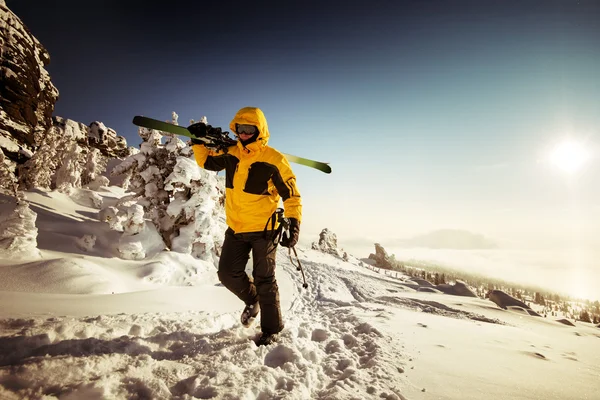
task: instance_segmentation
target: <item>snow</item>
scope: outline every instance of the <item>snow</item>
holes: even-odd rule
[[[280,289],[282,310],[286,326],[278,343],[257,348],[251,340],[259,328],[243,328],[238,319],[244,305],[219,283],[213,262],[199,260],[188,254],[160,251],[143,259],[122,259],[118,253],[123,235],[99,220],[99,211],[89,199],[100,198],[104,206],[130,210],[138,232],[147,222],[140,219],[135,207],[117,201],[128,193],[113,186],[78,192],[76,197],[56,191],[29,191],[26,198],[36,215],[38,257],[0,258],[0,399],[131,399],[135,398],[214,399],[477,399],[597,399],[600,379],[600,328],[576,321],[572,327],[551,318],[534,317],[512,309],[504,310],[485,299],[419,291],[419,281],[368,266],[350,254],[347,260],[299,245],[298,252],[309,286],[303,290],[301,277],[284,248],[279,248],[277,276]],[[2,197],[2,216],[9,204],[7,195]]]

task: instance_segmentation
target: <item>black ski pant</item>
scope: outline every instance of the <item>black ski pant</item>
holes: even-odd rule
[[[271,334],[280,332],[284,327],[281,315],[278,286],[275,277],[276,259],[276,250],[271,236],[271,232],[267,232],[267,238],[263,232],[236,233],[230,227],[226,231],[218,269],[219,281],[247,305],[259,302],[260,310],[261,329],[263,333]],[[244,270],[249,259],[250,250],[252,251],[253,261],[253,283]]]

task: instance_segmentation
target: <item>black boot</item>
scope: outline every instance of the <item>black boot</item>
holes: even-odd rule
[[[255,344],[258,346],[264,346],[269,345],[274,343],[278,341],[279,336],[277,333],[273,334],[263,333],[255,339]]]
[[[240,320],[241,324],[245,327],[247,327],[251,326],[254,321],[260,310],[260,307],[258,302],[255,303],[251,305],[247,305],[241,315]]]

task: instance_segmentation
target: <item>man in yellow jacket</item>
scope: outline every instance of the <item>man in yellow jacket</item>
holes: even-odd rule
[[[283,246],[293,247],[298,241],[302,210],[300,194],[296,185],[296,178],[286,157],[268,145],[269,131],[265,116],[259,108],[246,107],[239,110],[230,124],[230,128],[238,137],[237,143],[222,151],[212,150],[204,146],[202,141],[192,139],[195,158],[199,166],[208,170],[217,171],[225,170],[226,186],[226,217],[228,228],[226,232],[217,273],[222,284],[247,304],[241,316],[241,324],[249,327],[260,311],[262,335],[256,341],[258,346],[272,343],[284,326],[281,315],[278,286],[275,278],[276,256],[276,246],[271,229],[278,228],[270,223],[282,198],[286,216],[290,222],[290,236],[281,241]],[[253,282],[244,272],[251,250],[253,258]],[[196,124],[188,128],[195,136],[203,136],[202,127],[195,129]]]

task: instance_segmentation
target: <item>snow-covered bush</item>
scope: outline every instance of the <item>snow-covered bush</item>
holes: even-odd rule
[[[144,211],[142,205],[136,204],[127,209],[127,215],[123,223],[124,234],[119,238],[118,250],[122,258],[127,259],[139,260],[156,255],[165,248],[163,240],[153,224],[147,222],[144,218]]]
[[[113,206],[108,207],[104,208],[100,211],[98,216],[100,221],[108,223],[111,230],[122,232],[124,231],[123,224],[127,217],[125,212],[121,212],[118,208]]]

